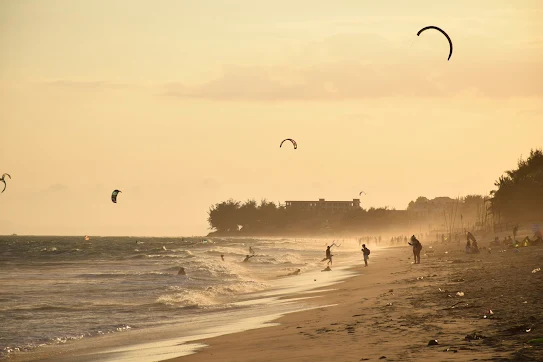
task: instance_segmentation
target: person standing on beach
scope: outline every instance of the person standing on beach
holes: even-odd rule
[[[331,247],[335,244],[331,244],[333,245],[327,246],[326,253],[326,257],[321,261],[325,261],[328,260],[328,265],[332,264],[332,260]]]
[[[421,245],[420,241],[417,240],[414,235],[412,235],[411,240],[412,241],[407,243],[413,247],[413,252],[415,263],[416,264],[420,264],[420,253],[422,249],[422,245]]]
[[[365,263],[365,267],[369,266],[368,265],[368,261],[370,253],[370,250],[365,246],[367,245],[363,244],[362,247],[361,251],[363,252],[364,261]]]

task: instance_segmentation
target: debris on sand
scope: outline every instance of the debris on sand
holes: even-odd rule
[[[526,343],[534,345],[538,345],[543,344],[543,338],[538,338],[530,340]]]
[[[533,270],[532,269],[532,273],[536,273],[540,271],[541,269],[542,268],[537,268]]]
[[[484,315],[483,318],[485,319],[489,318],[494,315],[493,311],[489,309]]]
[[[439,344],[437,340],[433,339],[435,340],[430,340],[427,345],[428,346],[432,346],[437,345]]]
[[[474,332],[465,336],[465,340],[468,341],[483,339],[487,338],[486,337],[476,332]]]

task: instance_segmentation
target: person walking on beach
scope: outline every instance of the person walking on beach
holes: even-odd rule
[[[368,261],[370,253],[370,250],[365,246],[367,245],[363,244],[362,247],[361,251],[363,252],[364,261],[365,263],[365,267],[369,266],[368,265]]]
[[[415,263],[416,264],[420,264],[420,253],[422,249],[422,246],[419,240],[418,241],[414,235],[412,235],[411,240],[412,241],[407,243],[413,247],[413,252]]]

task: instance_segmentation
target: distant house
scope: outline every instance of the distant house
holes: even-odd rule
[[[418,201],[409,206],[409,211],[412,215],[416,215],[418,217],[426,217],[437,216],[442,217],[444,209],[448,211],[457,203],[457,200],[447,197],[437,197],[431,200],[425,199],[425,201],[420,202]]]
[[[359,209],[361,208],[360,203],[360,199],[354,199],[351,201],[325,201],[325,199],[320,199],[317,201],[285,201],[285,207],[288,209],[296,209],[316,211],[346,212],[349,211]]]

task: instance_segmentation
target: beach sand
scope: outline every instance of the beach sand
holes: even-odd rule
[[[543,346],[526,342],[543,336],[543,272],[531,272],[543,264],[543,246],[536,246],[501,252],[502,248],[469,255],[463,252],[463,245],[424,245],[420,265],[413,265],[410,247],[393,248],[381,251],[379,257],[370,258],[370,267],[356,266],[356,270],[362,274],[334,286],[335,290],[322,292],[312,303],[323,305],[338,305],[285,315],[277,320],[279,325],[197,341],[208,345],[194,354],[168,360],[172,362],[213,361],[422,361],[543,361]],[[439,345],[428,346],[429,341],[436,339]]]

